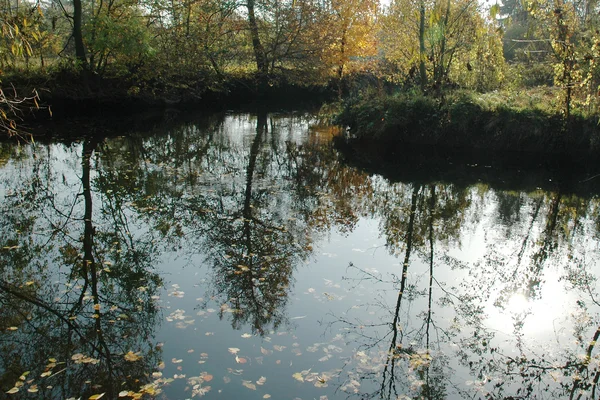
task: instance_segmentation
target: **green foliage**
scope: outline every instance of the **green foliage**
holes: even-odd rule
[[[499,89],[504,82],[506,73],[506,67],[502,51],[502,43],[497,33],[497,29],[492,25],[485,25],[477,29],[474,44],[468,52],[458,54],[457,59],[452,65],[450,71],[450,79],[454,82],[458,83],[461,87],[483,92]]]
[[[564,124],[561,103],[554,101],[556,90],[538,90],[518,94],[514,92],[492,92],[480,95],[467,91],[447,91],[443,99],[412,93],[404,93],[391,96],[367,96],[347,102],[339,117],[339,123],[349,126],[351,137],[416,144],[428,144],[496,150],[547,152],[582,151],[596,151],[599,137],[595,118],[585,118],[574,114],[569,125]]]
[[[84,32],[90,55],[90,63],[93,70],[100,73],[104,72],[110,63],[122,66],[129,66],[138,64],[148,57],[152,57],[154,50],[150,43],[150,33],[143,23],[143,16],[133,13],[117,18],[103,13],[90,20],[84,27]]]
[[[343,109],[336,122],[349,126],[353,133],[359,136],[368,135],[382,138],[393,130],[403,131],[415,128],[434,131],[439,122],[439,100],[425,95],[417,91],[399,93],[392,96],[381,96],[375,92],[349,99],[344,105]]]
[[[551,63],[533,62],[526,63],[522,63],[508,64],[507,81],[509,87],[516,90],[519,88],[532,88],[540,86],[552,86],[554,77],[554,73]]]

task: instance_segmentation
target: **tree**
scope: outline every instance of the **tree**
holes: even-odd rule
[[[376,54],[376,38],[374,34],[374,29],[377,19],[379,2],[375,0],[362,1],[356,0],[330,0],[324,5],[326,13],[330,16],[327,28],[330,41],[329,53],[326,57],[325,62],[331,64],[335,67],[338,84],[338,91],[341,96],[342,83],[348,64],[351,60],[364,61]]]
[[[248,21],[253,50],[258,73],[261,80],[267,79],[268,71],[268,63],[267,56],[259,35],[258,22],[257,24],[255,5],[255,0],[246,0],[246,5],[248,13]]]
[[[439,91],[450,78],[450,73],[455,63],[462,58],[468,62],[468,55],[480,41],[487,42],[489,31],[481,15],[478,3],[471,0],[447,0],[428,3],[423,0],[416,2],[412,0],[395,0],[383,19],[382,30],[382,38],[384,55],[389,61],[398,65],[404,80],[409,81],[415,78],[418,70],[418,79],[420,87],[424,90],[430,84]],[[479,34],[483,30],[488,34]]]

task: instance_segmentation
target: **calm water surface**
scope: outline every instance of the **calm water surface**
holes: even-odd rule
[[[318,124],[310,114],[226,114],[149,133],[66,144],[1,145],[0,156],[0,397],[20,399],[118,398],[371,399],[596,398],[600,371],[596,340],[600,337],[599,248],[599,200],[597,195],[545,185],[551,189],[497,187],[483,180],[471,185],[443,181],[393,182],[384,176],[365,173],[344,163],[330,142],[335,130]]]

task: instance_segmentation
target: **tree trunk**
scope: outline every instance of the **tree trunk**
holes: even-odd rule
[[[85,71],[88,67],[84,41],[83,43],[82,22],[82,4],[81,0],[73,0],[73,36],[75,44],[75,54],[76,58],[82,65]]]
[[[255,15],[255,0],[247,0],[248,18],[249,27],[251,35],[253,48],[257,66],[258,73],[261,80],[265,79],[268,73],[268,63],[265,51],[263,46],[260,40],[258,28]]]
[[[340,44],[340,56],[337,74],[338,76],[338,97],[341,99],[343,91],[343,77],[345,64],[346,42],[347,31],[344,27]]]
[[[419,64],[420,80],[421,90],[424,91],[426,87],[427,83],[427,79],[425,63],[425,7],[424,0],[421,0],[420,5],[420,11],[419,34]]]
[[[442,36],[441,40],[440,49],[439,61],[435,72],[434,73],[435,84],[438,91],[441,91],[445,78],[446,73],[445,62],[445,57],[447,36],[447,28],[449,19],[451,3],[450,0],[447,0],[447,6],[442,27]]]

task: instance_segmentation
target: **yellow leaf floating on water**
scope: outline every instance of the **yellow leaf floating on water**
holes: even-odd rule
[[[301,373],[299,372],[298,372],[294,374],[293,373],[292,377],[297,380],[301,382],[304,382],[304,379]]]
[[[131,392],[127,391],[121,391],[120,393],[119,391],[118,397],[124,397],[129,396],[129,393]]]
[[[32,385],[29,389],[28,387],[28,392],[32,393],[36,393],[38,392],[38,388],[36,384]]]
[[[100,393],[102,394],[96,394],[89,397],[89,400],[97,400],[101,398],[106,394],[104,393]]]
[[[265,355],[269,355],[272,354],[272,350],[264,349],[266,348],[261,347],[261,353]]]
[[[125,360],[127,361],[134,362],[140,360],[142,357],[138,354],[140,353],[134,353],[131,351],[130,351],[124,355]]]
[[[8,329],[6,330],[14,331],[18,330],[18,328],[14,326],[12,326],[5,329]]]
[[[232,354],[236,354],[241,350],[238,348],[228,348],[228,351]]]
[[[266,394],[262,397],[265,399],[267,399],[271,398],[271,395],[270,394]]]
[[[242,385],[252,390],[256,390],[256,385],[254,384],[250,381],[243,380],[242,383]]]
[[[240,336],[243,338],[248,338],[252,337],[252,335],[247,333],[245,333]]]
[[[19,388],[17,387],[13,387],[13,388],[6,392],[6,393],[10,394],[14,394],[18,392],[19,392]]]

